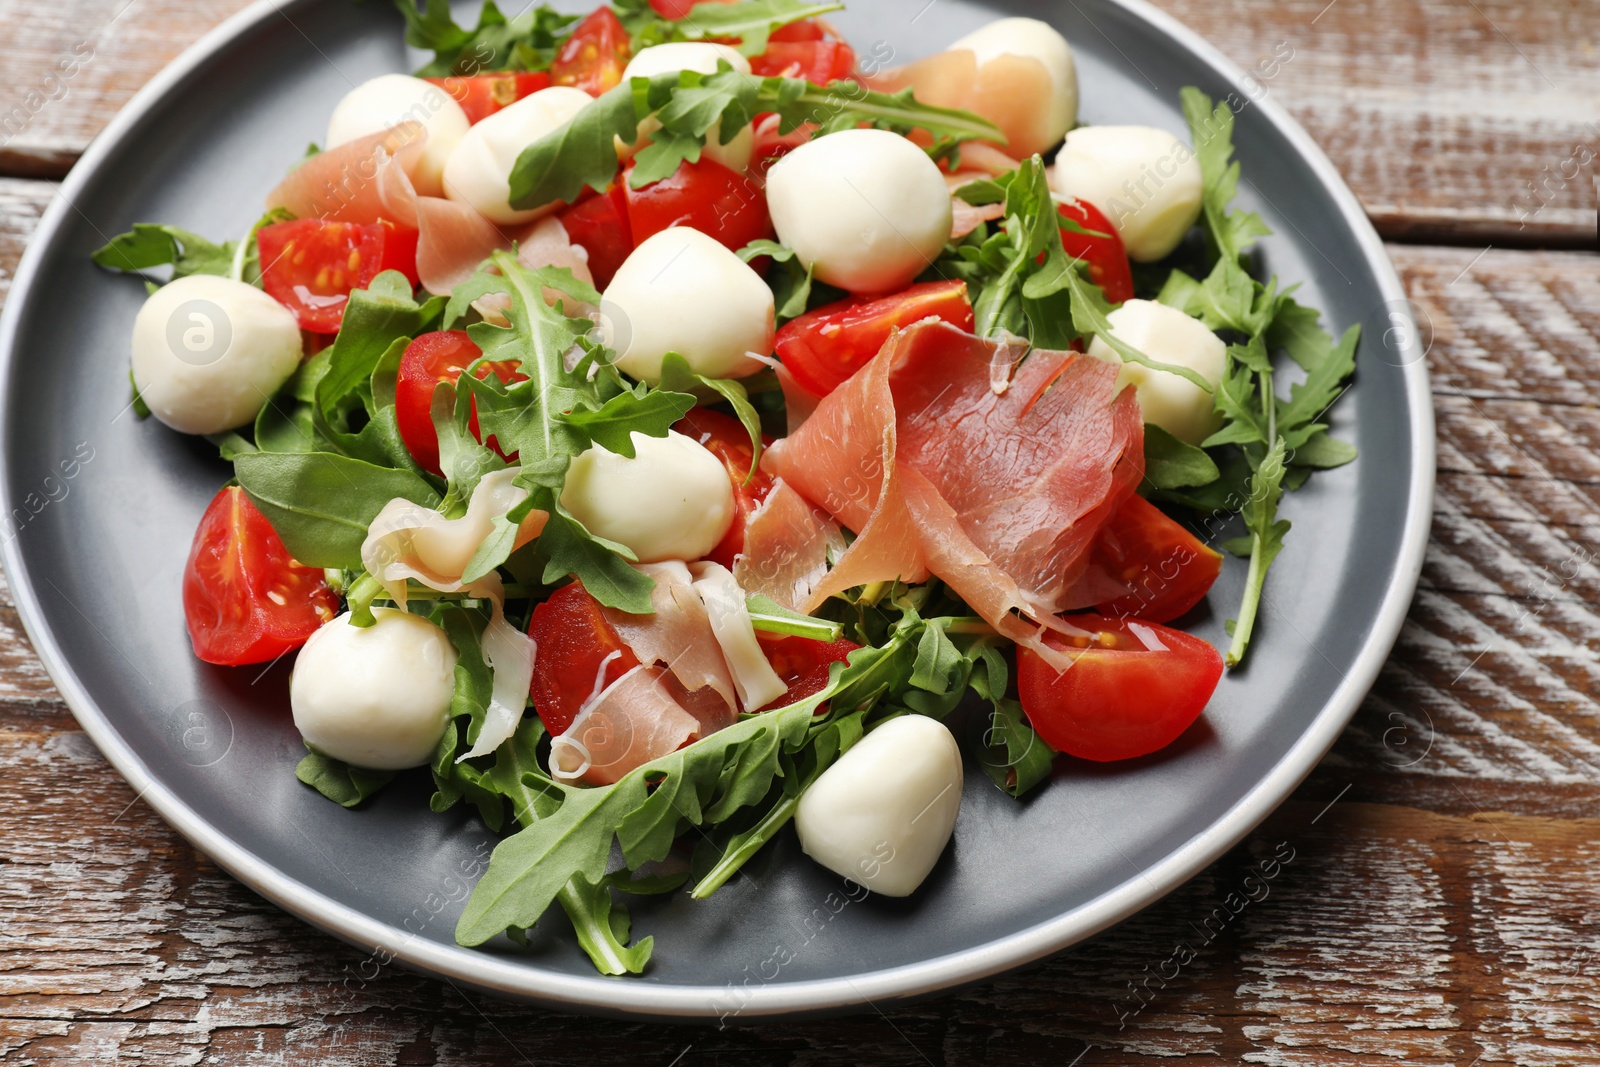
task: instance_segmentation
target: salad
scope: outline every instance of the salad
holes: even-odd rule
[[[200,520],[181,592],[195,655],[228,667],[294,657],[289,703],[307,749],[296,775],[335,803],[356,807],[409,768],[429,769],[434,812],[468,803],[502,839],[458,922],[462,945],[522,936],[557,905],[602,973],[641,973],[654,943],[631,935],[625,896],[681,891],[709,898],[775,837],[794,831],[810,860],[886,896],[913,894],[942,856],[960,813],[964,752],[948,722],[983,715],[974,762],[1013,797],[1046,786],[1060,754],[1093,761],[1136,760],[1175,741],[1205,710],[1225,670],[1246,660],[1269,568],[1286,543],[1281,495],[1355,455],[1324,420],[1354,371],[1355,327],[1336,341],[1292,290],[1250,273],[1262,219],[1231,207],[1240,173],[1230,141],[1237,102],[1183,90],[1187,131],[1080,123],[1072,48],[1046,23],[1007,17],[903,67],[881,47],[859,54],[824,18],[842,5],[791,0],[627,0],[579,18],[539,7],[509,19],[488,2],[475,29],[455,25],[444,0],[398,0],[410,43],[436,55],[418,74],[375,77],[335,103],[323,143],[289,165],[243,238],[219,243],[171,225],[139,224],[94,254],[100,266],[144,275],[150,293],[132,328],[131,378],[138,412],[213,443],[234,472]],[[1224,651],[1181,629],[1224,566],[1216,546],[1248,562]]]

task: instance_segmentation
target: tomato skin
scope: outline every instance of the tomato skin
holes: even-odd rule
[[[206,510],[197,529],[184,572],[182,594],[187,627],[196,656],[204,662],[230,666],[269,662],[302,645],[320,626],[334,618],[340,602],[325,581],[323,571],[296,563],[268,521],[239,486],[221,489]]]
[[[551,77],[553,85],[578,87],[596,98],[619,84],[631,54],[631,37],[610,7],[602,6],[578,22],[558,52],[551,66]]]
[[[809,311],[784,325],[776,335],[775,350],[782,363],[802,386],[817,396],[826,396],[877,355],[892,331],[933,316],[969,332],[974,326],[974,315],[964,281],[943,281],[917,284],[897,294],[875,298],[852,297]]]
[[[831,663],[843,662],[860,647],[847,639],[825,642],[802,637],[758,634],[761,646],[775,672],[788,686],[787,692],[764,707],[781,708],[798,702],[823,691],[828,683]]]
[[[738,554],[743,551],[746,528],[750,517],[765,500],[774,485],[774,478],[758,468],[753,476],[749,477],[753,454],[749,434],[739,420],[705,408],[695,407],[673,426],[674,430],[700,443],[723,463],[732,484],[736,506],[732,523],[727,534],[706,558],[731,570]],[[764,437],[764,445],[772,443]]]
[[[597,288],[604,290],[635,246],[627,205],[627,199],[621,183],[614,183],[605,193],[587,198],[564,210],[557,216],[572,242],[588,251],[590,270]]]
[[[1072,653],[1074,664],[1060,673],[1030,649],[1018,647],[1018,689],[1022,707],[1035,731],[1052,749],[1089,760],[1102,762],[1134,758],[1156,752],[1177,739],[1203,712],[1224,672],[1221,654],[1206,641],[1159,624],[1091,615],[1064,617],[1064,622],[1097,635],[1093,647],[1076,646],[1054,632],[1045,633],[1046,645]],[[1151,651],[1141,642],[1133,627],[1146,628],[1166,649]]]
[[[608,685],[640,663],[603,615],[600,605],[577,580],[559,589],[534,609],[528,632],[536,643],[534,672],[529,691],[545,729],[554,737],[564,733],[596,690],[596,679],[608,654],[618,653],[605,667],[601,687]]]
[[[469,120],[474,125],[515,102],[551,85],[552,81],[550,74],[543,72],[502,72],[469,76],[431,77],[424,79],[444,89],[462,108]]]
[[[1142,497],[1133,494],[1113,514],[1095,541],[1091,564],[1134,586],[1133,592],[1096,607],[1097,614],[1165,623],[1184,615],[1202,600],[1221,572],[1222,556]]]
[[[676,225],[688,226],[709,235],[734,252],[755,240],[775,237],[763,192],[753,182],[712,160],[703,159],[696,163],[682,162],[673,175],[639,189],[631,188],[631,166],[620,183],[624,194],[632,237],[635,247],[657,233]]]
[[[415,287],[418,283],[416,260],[419,231],[397,226],[385,220],[369,225],[307,219],[271,224],[260,229],[257,235],[265,291],[294,312],[302,328],[313,333],[332,334],[338,332],[350,291],[367,287],[380,272],[398,269]]]
[[[436,428],[432,420],[432,397],[439,384],[457,382],[462,371],[483,353],[464,330],[454,330],[423,334],[410,343],[401,359],[396,386],[396,421],[403,441],[417,464],[435,475],[441,475],[439,445]],[[491,372],[506,383],[525,379],[514,363],[503,361],[481,365],[475,372],[476,378],[485,379]],[[483,444],[474,400],[468,429]],[[491,436],[487,445],[508,462],[516,458],[502,451],[497,440]]]
[[[802,78],[812,83],[825,86],[834,81],[852,78],[855,72],[856,54],[850,45],[834,36],[828,28],[814,20],[801,20],[781,27],[770,35],[767,51],[751,59],[752,72],[761,77],[778,76]]]
[[[1106,235],[1097,237],[1076,233],[1063,229],[1061,235],[1064,250],[1068,256],[1085,260],[1092,280],[1100,286],[1108,302],[1119,304],[1133,298],[1134,290],[1130,263],[1121,239],[1107,217],[1091,204],[1080,200],[1058,206],[1059,214],[1089,230]]]

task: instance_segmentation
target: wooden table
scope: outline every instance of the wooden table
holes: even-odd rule
[[[1600,263],[1595,254],[1595,157],[1600,148],[1600,4],[1587,0],[1163,0],[1163,5],[1248,67],[1287,43],[1294,55],[1267,85],[1333,156],[1370,212],[1429,327],[1440,458],[1436,516],[1421,588],[1382,680],[1333,751],[1289,803],[1244,844],[1158,906],[1044,965],[947,998],[886,1014],[727,1031],[617,1024],[505,1005],[391,969],[354,996],[338,984],[363,955],[283,914],[217,870],[139,801],[78,728],[30,648],[8,599],[0,604],[0,1060],[55,1065],[115,1057],[157,1064],[365,1064],[1054,1063],[1333,1064],[1583,1064],[1600,1062],[1600,651]],[[0,0],[0,294],[58,179],[115,110],[169,59],[244,0]],[[1198,927],[1281,842],[1294,859],[1209,942]],[[58,88],[48,71],[84,40],[94,55]]]

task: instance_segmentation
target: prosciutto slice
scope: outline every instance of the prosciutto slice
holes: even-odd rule
[[[593,785],[610,785],[644,764],[674,752],[697,734],[698,724],[694,716],[680,706],[666,683],[673,677],[665,668],[643,665],[631,669],[594,697],[580,712],[567,731],[553,740],[550,759],[553,777],[567,783],[581,780]]]
[[[890,69],[864,79],[870,89],[891,93],[913,86],[917,100],[929,105],[970,110],[994,123],[1004,133],[1009,151],[1023,158],[1049,149],[1053,143],[1049,136],[1047,109],[1040,104],[1050,99],[1055,89],[1048,70],[1038,58],[1001,54],[979,65],[976,54],[966,48],[938,53],[902,67]]]
[[[1056,615],[1081,606],[1071,594],[1087,565],[1088,551],[1102,524],[1143,478],[1143,426],[1133,392],[1116,390],[1117,368],[1075,353],[1035,350],[998,390],[992,380],[998,346],[931,319],[895,334],[875,359],[827,398],[798,432],[769,448],[764,466],[858,535],[800,608],[813,611],[830,595],[868,582],[898,579],[914,583],[935,574],[1001,633],[1046,655],[1053,662],[1064,658],[1043,646],[1038,627],[1060,628]]]
[[[833,518],[781,479],[777,481],[760,507],[747,519],[744,548],[734,561],[733,577],[748,592],[762,595],[791,610],[803,611],[828,573],[830,560],[840,557],[847,547],[843,532]]]

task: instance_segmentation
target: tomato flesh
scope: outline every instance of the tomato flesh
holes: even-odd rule
[[[1142,497],[1133,494],[1120,506],[1100,532],[1093,549],[1091,565],[1133,587],[1129,593],[1097,607],[1097,614],[1119,617],[1129,616],[1163,624],[1184,615],[1202,600],[1221,572],[1222,556]]]
[[[576,24],[569,37],[559,49],[551,67],[552,84],[579,88],[597,97],[619,85],[631,54],[631,38],[620,21],[610,8],[602,6]]]
[[[424,79],[441,87],[460,105],[471,123],[476,124],[506,107],[552,84],[551,74],[543,72],[503,72],[470,76],[431,77]]]
[[[854,77],[857,56],[851,46],[836,37],[824,26],[814,20],[801,20],[782,27],[771,33],[766,51],[750,60],[752,72],[761,77],[779,76],[804,79],[814,84],[822,85]]]
[[[682,162],[673,175],[639,189],[631,188],[632,167],[626,173],[622,185],[632,240],[636,246],[657,233],[674,226],[687,226],[709,235],[734,252],[754,241],[775,236],[762,190],[741,175],[707,158],[695,163]]]
[[[304,330],[327,335],[338,332],[351,290],[368,287],[379,272],[398,269],[414,286],[418,284],[416,260],[419,231],[383,221],[369,225],[306,219],[272,224],[259,229],[257,237],[265,291],[293,312]]]
[[[334,618],[339,606],[338,598],[325,583],[323,571],[296,563],[266,518],[238,485],[222,489],[207,508],[197,529],[183,576],[182,596],[188,630],[196,656],[205,662],[231,666],[269,662],[302,645],[320,626]]]
[[[528,632],[536,643],[535,668],[529,691],[544,727],[553,737],[565,733],[590,698],[640,663],[603,615],[600,604],[576,580],[558,590],[534,609]]]
[[[678,432],[700,443],[723,463],[732,484],[736,506],[732,523],[726,535],[706,558],[732,570],[737,555],[743,551],[746,527],[751,516],[765,500],[774,485],[774,479],[759,468],[750,476],[753,454],[750,435],[738,419],[698,406],[672,427]]]
[[[587,251],[589,268],[597,288],[604,290],[634,247],[634,239],[630,223],[626,195],[620,183],[614,183],[605,193],[587,198],[562,211],[557,217],[565,229],[570,240]]]
[[[401,359],[396,386],[396,419],[403,442],[419,466],[436,475],[441,475],[439,442],[432,416],[432,397],[439,384],[457,382],[463,370],[483,354],[465,331],[454,330],[423,334],[410,343]],[[509,383],[525,379],[512,361],[500,361],[481,365],[474,373],[480,380],[493,373],[503,382]],[[509,462],[516,458],[515,453],[507,455],[494,437],[483,442],[474,399],[468,428],[473,436]]]
[[[1203,712],[1224,672],[1221,654],[1205,641],[1160,624],[1092,615],[1064,617],[1064,622],[1092,634],[1091,638],[1069,639],[1048,631],[1045,643],[1074,657],[1071,665],[1060,673],[1032,650],[1019,646],[1017,679],[1021,705],[1035,731],[1052,749],[1092,761],[1111,761],[1134,758],[1158,751],[1177,739]]]
[[[783,326],[776,335],[775,350],[783,364],[801,385],[817,396],[826,396],[869,362],[883,346],[892,332],[932,316],[970,332],[975,319],[964,281],[943,281],[918,284],[891,296],[876,298],[851,297],[807,312]]]
[[[1134,290],[1130,263],[1120,236],[1105,215],[1091,204],[1080,200],[1057,206],[1061,216],[1103,236],[1093,236],[1062,229],[1061,234],[1064,252],[1070,257],[1082,259],[1086,262],[1091,279],[1100,287],[1109,303],[1119,304],[1133,298]]]
[[[788,686],[787,692],[764,707],[778,708],[790,705],[822,692],[828,686],[831,663],[847,661],[849,654],[861,647],[846,639],[825,642],[802,637],[758,634],[761,646],[775,672]]]

